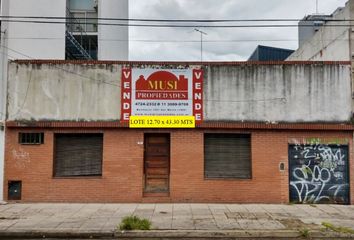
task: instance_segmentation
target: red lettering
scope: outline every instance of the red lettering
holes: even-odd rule
[[[201,70],[193,70],[193,115],[195,116],[196,122],[197,124],[202,122],[203,120],[203,71]]]
[[[131,114],[131,69],[124,69],[122,70],[121,89],[121,122],[128,122]]]

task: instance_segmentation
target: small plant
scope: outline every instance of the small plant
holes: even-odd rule
[[[306,228],[302,229],[299,230],[301,237],[305,238],[309,238],[310,236],[310,230]]]
[[[322,227],[323,225],[326,229],[331,230],[335,232],[343,233],[354,234],[354,230],[350,228],[344,227],[338,227],[330,223],[326,222],[322,222]]]
[[[122,230],[150,230],[151,228],[151,222],[147,219],[142,219],[136,216],[127,216],[126,218],[125,216],[119,226],[119,229]]]

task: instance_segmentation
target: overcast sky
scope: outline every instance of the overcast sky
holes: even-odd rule
[[[316,12],[316,0],[130,0],[130,18],[171,19],[272,19],[286,18],[297,19],[301,19],[306,15],[311,14]],[[203,57],[205,61],[246,61],[258,44],[292,49],[296,49],[298,45],[297,38],[297,28],[292,28],[199,28],[207,33],[204,44]],[[193,28],[152,28],[130,27],[130,60],[196,61],[200,61],[200,34],[194,31]],[[338,8],[344,6],[347,0],[319,0],[319,13],[330,14]],[[140,40],[149,40],[150,42],[144,42]],[[156,40],[162,42],[151,42]],[[241,23],[232,23],[236,25]]]

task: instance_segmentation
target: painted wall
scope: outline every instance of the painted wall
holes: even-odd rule
[[[6,65],[7,61],[7,49],[0,46],[0,121],[6,120],[5,119],[5,114],[6,90],[6,86],[7,80],[6,82],[7,76],[7,69]],[[0,45],[3,44],[1,40]]]
[[[129,35],[129,28],[126,26],[114,26],[98,25],[98,60],[128,60],[129,56],[129,41],[128,43]],[[98,7],[98,16],[101,17],[108,18],[129,19],[129,5],[128,0],[100,0]],[[127,21],[113,22],[118,23],[127,24]]]
[[[349,22],[326,22],[325,27],[321,27],[315,35],[311,38],[303,43],[287,60],[310,60],[317,61],[315,60],[326,61],[351,61],[350,39],[351,29],[347,26]],[[333,18],[334,20],[345,19],[350,19],[350,16],[354,13],[351,13],[351,8],[353,8],[354,2],[353,0],[347,1],[346,7],[339,10],[334,13]],[[337,26],[330,27],[330,25],[335,25]],[[337,25],[345,25],[342,27]]]
[[[322,25],[326,19],[331,19],[331,15],[313,14],[312,15],[304,16],[306,17],[299,21],[298,26],[298,43],[300,48],[306,41],[307,41],[315,35],[320,27],[319,25]]]
[[[83,66],[79,65],[17,65],[10,62],[9,69],[9,88],[8,92],[9,98],[9,119],[23,119],[74,120],[117,120],[120,115],[120,82],[121,66],[115,65],[87,65]]]
[[[10,59],[26,59],[30,58],[39,59],[65,59],[65,24],[51,24],[19,23],[12,22],[8,24],[7,32],[8,42],[8,47],[11,55]],[[9,6],[9,15],[14,16],[37,16],[44,17],[49,16],[62,17],[66,17],[66,0],[58,0],[54,1],[42,0],[3,0],[8,2]]]
[[[204,119],[214,121],[292,122],[341,122],[350,120],[351,112],[350,65],[312,64],[280,65],[254,65],[246,63],[239,65],[207,65],[203,67],[205,75],[204,84]],[[19,64],[14,62],[9,64],[8,109],[9,120],[52,120],[117,121],[120,117],[121,72],[122,66],[117,64],[110,65],[100,64],[81,65],[77,64]],[[157,67],[146,65],[139,65],[138,67]]]
[[[346,66],[296,65],[279,65],[275,66],[210,67],[207,72],[207,81],[205,85],[205,113],[208,120],[215,120],[260,121],[266,121],[305,122],[328,121],[345,121],[349,119],[350,115],[350,69]]]

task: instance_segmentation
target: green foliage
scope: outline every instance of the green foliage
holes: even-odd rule
[[[145,219],[140,219],[139,217],[135,216],[126,216],[128,217],[124,217],[119,227],[120,230],[150,230],[151,228],[151,223],[149,220]]]
[[[301,237],[305,238],[309,238],[310,236],[310,230],[306,228],[302,229],[299,230]]]
[[[330,223],[326,222],[322,222],[322,227],[323,225],[326,229],[331,230],[335,232],[343,233],[354,234],[354,230],[350,228],[344,227],[338,227]]]

